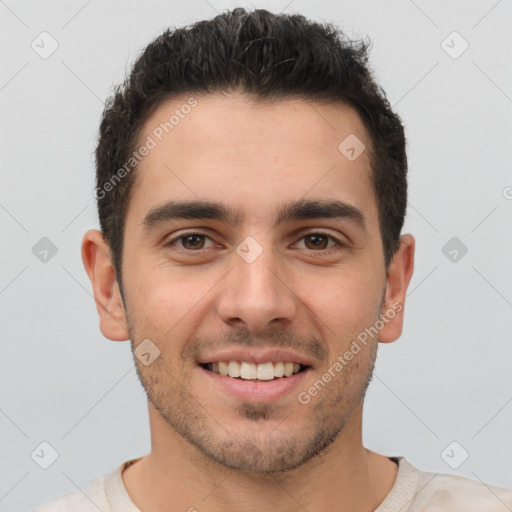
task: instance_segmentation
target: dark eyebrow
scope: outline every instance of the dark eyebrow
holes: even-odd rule
[[[232,225],[236,225],[243,221],[245,217],[242,213],[221,203],[206,201],[170,201],[150,210],[142,222],[145,231],[149,231],[157,226],[170,221],[179,219],[216,220]],[[301,200],[284,203],[277,211],[274,216],[275,225],[290,221],[326,218],[355,221],[361,228],[366,229],[366,220],[361,210],[352,205],[336,200]]]
[[[238,224],[243,218],[237,211],[220,203],[205,201],[169,201],[169,202],[151,209],[142,221],[145,230],[149,230],[161,224],[178,219],[196,219],[200,220],[204,219],[217,220],[233,225]]]
[[[274,221],[275,225],[290,221],[323,218],[328,218],[355,221],[361,228],[365,229],[366,225],[366,220],[361,210],[352,205],[336,200],[300,200],[284,204],[277,212],[274,217]]]

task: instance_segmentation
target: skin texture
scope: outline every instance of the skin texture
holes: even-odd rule
[[[126,306],[122,300],[107,246],[98,230],[87,231],[82,246],[83,261],[94,288],[103,335],[115,341],[131,339],[134,348],[148,338],[161,353],[148,367],[135,357],[137,372],[148,397],[152,451],[123,472],[124,483],[135,504],[145,512],[165,510],[249,511],[276,508],[287,511],[303,510],[372,511],[383,501],[395,482],[397,467],[394,461],[366,449],[362,443],[362,411],[364,394],[371,378],[378,344],[396,341],[402,331],[405,296],[413,272],[414,237],[403,234],[400,248],[386,270],[369,165],[371,141],[357,112],[344,104],[328,105],[296,99],[255,106],[243,93],[196,95],[197,106],[174,127],[141,162],[126,219],[122,272]],[[196,361],[224,348],[285,348],[306,356],[312,364],[298,388],[275,400],[240,400],[209,381]],[[239,210],[245,218],[236,225],[214,220],[181,219],[159,224],[148,232],[141,222],[151,209],[170,200],[211,200]],[[357,207],[365,217],[364,229],[355,220],[319,218],[274,224],[274,212],[282,203],[301,199],[318,200],[336,199]],[[307,405],[299,402],[297,393],[308,390],[349,349],[352,341],[396,304],[402,306],[382,328]],[[185,95],[162,104],[147,121],[139,140],[143,141],[189,99]],[[349,134],[355,134],[367,148],[354,162],[346,158],[337,147]],[[251,264],[242,258],[235,249],[250,235],[263,251]],[[191,231],[206,236],[179,240],[166,247],[165,242]],[[317,235],[318,229],[345,245]]]

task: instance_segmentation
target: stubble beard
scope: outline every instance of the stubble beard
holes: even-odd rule
[[[241,402],[234,412],[235,417],[242,418],[251,424],[250,430],[230,432],[222,425],[222,418],[218,418],[213,408],[198,401],[193,392],[187,390],[188,377],[185,371],[181,382],[174,376],[161,356],[148,367],[135,360],[138,377],[149,401],[172,430],[188,443],[192,456],[197,458],[206,457],[208,462],[240,471],[262,473],[279,473],[297,468],[327,450],[337,438],[353,412],[363,401],[374,370],[377,348],[377,343],[372,343],[365,348],[371,352],[367,359],[348,364],[337,377],[339,383],[331,382],[308,404],[299,407],[310,407],[310,420],[307,427],[298,432],[292,433],[288,423],[287,430],[280,430],[279,425],[268,435],[258,436],[259,424],[281,416],[277,404]],[[360,390],[352,391],[347,397],[347,390],[354,389],[354,381]],[[134,332],[130,330],[131,339],[138,339]],[[285,416],[283,424],[290,419]]]

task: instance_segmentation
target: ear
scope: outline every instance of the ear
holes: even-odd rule
[[[84,266],[92,285],[97,308],[100,320],[100,330],[106,338],[115,341],[124,341],[129,339],[129,335],[124,307],[116,277],[115,270],[111,262],[110,251],[101,231],[95,230],[89,230],[83,237],[81,253]]]
[[[402,333],[406,293],[413,273],[414,265],[415,240],[412,235],[406,234],[401,237],[401,243],[399,248],[393,257],[388,269],[386,290],[384,303],[381,313],[384,325],[379,334],[379,341],[385,343],[392,342],[399,338]]]

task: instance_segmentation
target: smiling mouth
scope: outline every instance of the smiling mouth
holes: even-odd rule
[[[232,361],[221,361],[217,362],[200,364],[202,368],[217,374],[239,380],[264,381],[273,381],[278,379],[291,377],[308,369],[309,367],[299,363],[278,361],[276,362],[269,362],[257,364],[248,362]]]

